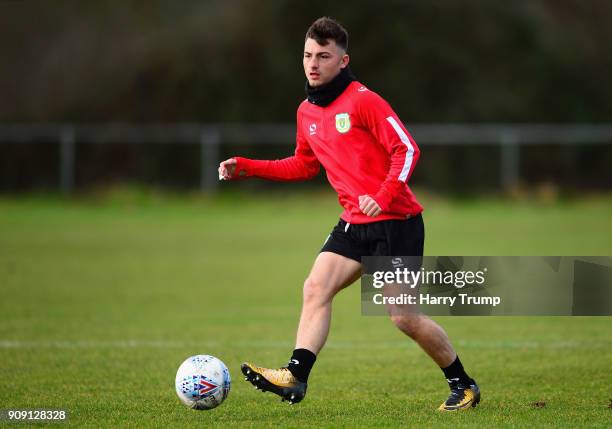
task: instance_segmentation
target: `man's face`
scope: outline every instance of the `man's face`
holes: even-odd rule
[[[305,42],[303,62],[306,77],[310,86],[315,87],[323,85],[329,82],[340,73],[341,69],[347,66],[349,62],[349,57],[332,39],[328,39],[327,45],[323,46],[318,44],[314,39],[308,38]]]

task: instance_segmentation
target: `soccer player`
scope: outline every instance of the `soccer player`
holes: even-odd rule
[[[361,273],[361,258],[365,256],[423,255],[424,227],[421,215],[422,208],[406,183],[419,157],[419,149],[397,115],[383,98],[356,80],[349,69],[348,32],[335,20],[324,16],[315,21],[306,33],[303,57],[307,98],[300,105],[297,112],[296,150],[293,156],[278,160],[255,160],[236,156],[220,163],[219,178],[225,180],[252,177],[281,181],[305,180],[314,177],[323,164],[330,183],[337,193],[344,212],[320,251],[303,286],[303,303],[294,350],[286,367],[271,369],[244,362],[241,367],[246,379],[260,389],[273,392],[291,403],[297,403],[305,397],[309,373],[328,336],[333,298],[338,292],[358,279]],[[452,393],[438,409],[445,411],[468,409],[480,402],[480,392],[476,383],[465,371],[444,330],[424,314],[391,314],[392,322],[403,332],[417,342],[442,370]]]

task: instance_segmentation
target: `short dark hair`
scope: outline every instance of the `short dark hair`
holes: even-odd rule
[[[348,47],[348,32],[339,22],[329,17],[321,17],[314,22],[309,28],[306,33],[306,39],[311,38],[315,40],[319,45],[324,46],[328,44],[328,39],[334,40],[337,45],[346,51]]]

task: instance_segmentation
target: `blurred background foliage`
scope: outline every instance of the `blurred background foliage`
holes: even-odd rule
[[[201,123],[294,123],[296,106],[304,99],[304,79],[301,61],[304,34],[310,23],[323,14],[334,17],[348,28],[352,69],[359,79],[387,99],[407,125],[423,122],[454,122],[602,123],[612,119],[612,2],[605,0],[518,0],[358,1],[344,2],[275,0],[181,1],[31,1],[0,1],[0,123],[23,122],[107,123],[111,122],[146,123],[196,122]],[[80,145],[76,152],[76,186],[119,181],[197,188],[199,147],[192,145]],[[522,149],[521,173],[525,182],[610,190],[612,186],[610,145],[554,147],[542,145]],[[498,147],[469,146],[455,147],[428,147],[412,180],[427,186],[457,192],[498,187]],[[0,145],[0,191],[57,186],[57,146],[34,143]],[[292,148],[288,146],[223,146],[221,156],[244,154],[251,157],[274,158],[291,154]]]
[[[605,0],[518,0],[507,2],[480,0],[303,2],[285,0],[267,1],[244,0],[214,1],[52,1],[4,1],[0,3],[0,63],[0,119],[4,121],[105,121],[152,122],[194,121],[285,122],[294,120],[295,108],[304,97],[301,55],[305,30],[313,20],[322,15],[334,16],[349,29],[351,65],[359,79],[385,96],[407,122],[587,122],[608,121],[612,116],[612,2]]]

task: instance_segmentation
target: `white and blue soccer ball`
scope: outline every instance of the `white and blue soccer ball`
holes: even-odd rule
[[[195,355],[185,360],[179,367],[176,375],[175,384],[176,392],[180,400],[186,405],[193,409],[202,410],[208,410],[219,406],[227,397],[230,390],[231,380],[229,371],[226,365],[216,357],[208,355]]]

